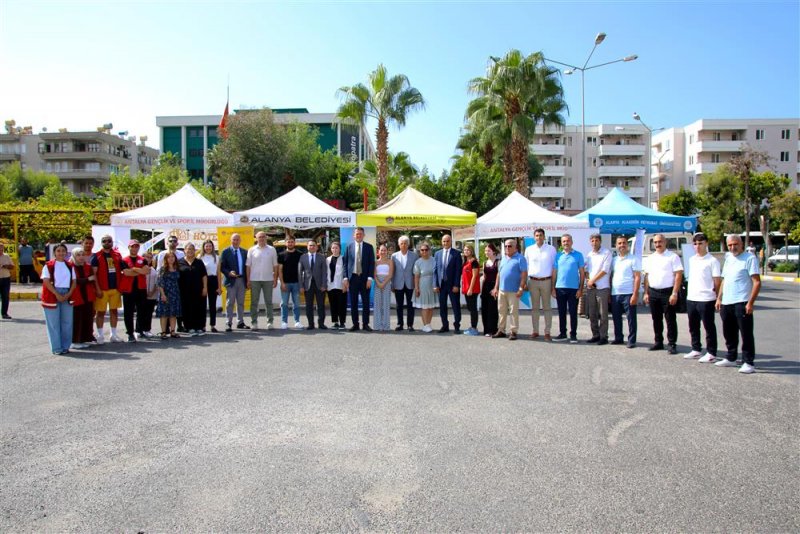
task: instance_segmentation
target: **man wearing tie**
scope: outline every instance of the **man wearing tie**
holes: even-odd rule
[[[237,311],[237,329],[251,329],[244,322],[244,305],[246,285],[246,270],[247,252],[240,247],[241,236],[235,233],[231,237],[231,246],[222,251],[220,262],[220,269],[225,278],[224,284],[226,288],[227,298],[227,323],[226,332],[232,332],[233,309],[235,303]]]
[[[413,271],[414,265],[418,257],[416,253],[410,250],[410,241],[409,237],[404,235],[399,238],[398,243],[400,250],[392,255],[392,260],[394,264],[394,274],[392,282],[397,308],[398,326],[394,329],[397,331],[402,331],[404,326],[404,301],[407,311],[407,321],[408,331],[414,331],[413,325],[415,312],[412,300],[414,289],[414,276]]]
[[[460,251],[452,248],[452,237],[446,234],[442,238],[442,249],[436,252],[434,259],[434,292],[439,294],[440,314],[442,325],[438,333],[444,333],[449,331],[449,325],[447,303],[449,297],[454,315],[454,330],[456,334],[460,333],[461,310],[460,305],[460,279],[462,271],[462,256]]]
[[[372,283],[371,275],[374,271],[375,263],[375,253],[372,245],[363,241],[364,229],[360,227],[355,230],[355,242],[348,243],[344,256],[344,264],[345,270],[344,274],[343,289],[349,292],[353,325],[349,331],[360,331],[358,311],[358,301],[360,296],[362,307],[362,316],[365,331],[373,331],[369,325],[370,307],[370,291]]]
[[[306,312],[308,324],[307,330],[314,330],[314,304],[316,300],[318,315],[318,324],[320,329],[326,330],[325,319],[324,295],[327,290],[327,263],[324,255],[318,253],[316,241],[310,240],[307,244],[308,253],[301,256],[299,264],[299,271],[300,291],[305,292],[306,300]]]

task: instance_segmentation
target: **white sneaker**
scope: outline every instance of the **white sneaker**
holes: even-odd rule
[[[90,345],[83,343],[74,343],[71,345],[71,349],[74,350],[86,349]]]
[[[699,358],[702,354],[702,352],[694,350],[683,356],[684,359],[692,359]]]
[[[737,365],[735,361],[730,361],[726,358],[724,358],[714,364],[715,366],[722,367],[736,367]]]
[[[295,329],[303,329],[304,327],[302,323],[298,321],[298,322],[295,323],[294,326]]]
[[[738,372],[741,373],[746,374],[750,374],[755,373],[755,368],[754,366],[747,363],[744,363],[740,368]]]
[[[207,333],[203,330],[198,330],[200,329],[196,330],[197,336],[203,336]]]
[[[119,343],[123,342],[123,339],[118,336],[114,334],[112,334],[109,340],[114,343]]]
[[[422,329],[423,332],[428,333],[432,332],[433,330],[431,326],[429,325],[424,325]]]
[[[288,323],[286,322],[282,322],[281,325],[281,329],[284,330],[288,329]]]
[[[256,331],[258,331],[259,330],[258,323],[256,322],[251,322],[251,330]]]
[[[144,332],[140,335],[147,339],[153,338],[155,336],[149,331],[145,332]]]
[[[104,336],[103,334],[96,334],[95,338],[96,340],[96,344],[98,345],[102,345],[105,343]]]
[[[267,330],[272,330],[273,328],[273,323],[269,322],[267,324]]]
[[[195,330],[189,330],[189,333],[190,337],[196,337],[198,334],[199,333]]]
[[[701,363],[714,363],[716,360],[716,356],[706,353],[706,355],[699,359],[698,362]]]

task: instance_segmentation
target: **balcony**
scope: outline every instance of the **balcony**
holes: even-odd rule
[[[11,161],[19,161],[21,157],[20,154],[16,153],[6,153],[0,152],[0,161],[6,162]]]
[[[687,166],[687,172],[693,172],[697,175],[703,174],[712,173],[716,170],[721,163],[700,162],[702,163],[696,163],[692,165]]]
[[[531,187],[531,198],[565,198],[565,187],[538,187]]]
[[[566,146],[562,144],[549,144],[535,144],[531,145],[531,149],[536,155],[547,156],[561,156],[565,155]]]
[[[53,173],[63,180],[108,180],[108,172],[101,171],[79,170],[71,170],[69,171],[57,171]]]
[[[645,166],[613,166],[606,165],[597,167],[597,177],[641,177],[645,176]]]
[[[639,145],[635,144],[630,144],[612,145],[604,144],[597,147],[597,153],[599,157],[618,156],[645,156],[647,147],[643,144]]]
[[[732,152],[736,153],[740,152],[744,141],[717,141],[703,140],[698,143],[698,152]]]
[[[565,172],[566,166],[560,166],[544,165],[543,168],[542,176],[555,177],[565,177]]]
[[[627,195],[632,198],[645,198],[645,187],[621,187],[620,189]],[[610,192],[613,187],[599,187],[597,190],[597,194],[598,198],[603,198]]]

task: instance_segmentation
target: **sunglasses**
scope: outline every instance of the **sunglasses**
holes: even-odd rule
[[[108,239],[104,239],[100,242],[105,243],[112,243],[113,241]]]
[[[510,245],[506,244],[507,245],[503,245],[507,248],[513,248],[514,245]]]
[[[431,249],[427,248],[421,248],[420,251],[428,251]]]

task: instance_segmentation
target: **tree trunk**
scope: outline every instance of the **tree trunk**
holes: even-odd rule
[[[504,148],[503,159],[503,176],[505,184],[511,184],[513,179],[512,164],[511,145],[507,144]]]
[[[529,171],[528,156],[528,148],[524,139],[518,138],[512,139],[512,163],[514,187],[516,191],[523,195],[526,199],[530,197],[530,192],[528,172]]]
[[[489,168],[493,165],[494,159],[494,149],[493,144],[489,143],[483,148],[482,152],[483,160],[485,167]]]
[[[376,134],[377,142],[377,155],[378,173],[376,185],[378,193],[378,207],[383,206],[388,200],[387,182],[388,172],[388,131],[385,119],[379,117]]]

